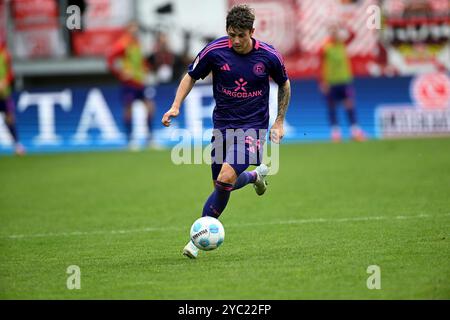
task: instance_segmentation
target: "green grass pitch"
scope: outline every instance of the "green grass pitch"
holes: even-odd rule
[[[232,193],[229,204],[221,218],[226,232],[225,242],[218,250],[200,253],[198,260],[189,260],[180,254],[187,240],[191,224],[200,215],[204,201],[212,190],[209,167],[205,165],[174,165],[170,159],[170,151],[117,152],[37,155],[0,158],[0,179],[2,186],[0,197],[0,299],[450,299],[450,138],[389,141],[371,141],[364,143],[282,145],[280,173],[269,178],[269,188],[264,196],[258,197],[250,186]],[[81,289],[67,290],[67,268],[76,264],[81,270]],[[366,285],[369,265],[379,265],[381,273],[381,289],[369,290]]]

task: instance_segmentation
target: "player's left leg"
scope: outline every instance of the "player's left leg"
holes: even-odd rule
[[[240,189],[247,185],[251,183],[255,183],[255,182],[257,179],[257,174],[255,170],[251,170],[253,171],[245,171],[240,174],[237,179],[233,187],[233,191]]]
[[[159,149],[161,147],[156,144],[154,137],[153,126],[153,121],[156,110],[156,106],[154,98],[156,95],[156,90],[152,87],[146,87],[136,89],[136,97],[143,102],[146,109],[146,123],[148,131],[147,139],[147,143],[148,147],[155,149]]]
[[[337,105],[336,88],[335,86],[331,86],[326,96],[326,100],[328,115],[331,131],[331,138],[333,142],[340,142],[342,138],[341,137],[341,132],[340,128],[338,124],[337,115]]]
[[[155,106],[155,102],[152,100],[146,98],[142,100],[146,108],[147,114],[146,120],[147,124],[148,134],[147,143],[149,147],[154,148],[152,147],[157,147],[154,140],[153,127],[153,120],[155,112],[156,107]]]
[[[139,149],[138,145],[133,141],[132,132],[132,102],[130,102],[125,104],[124,109],[123,118],[126,136],[128,147],[131,150],[135,151]]]
[[[123,121],[127,142],[129,148],[135,151],[135,147],[132,142],[132,106],[135,99],[136,99],[135,94],[135,89],[127,84],[123,84],[122,89],[123,116]]]
[[[0,103],[1,107],[0,108],[0,112],[5,112],[5,122],[8,129],[13,139],[14,143],[15,155],[25,155],[25,149],[19,141],[17,131],[14,110],[14,103],[12,98],[1,99]]]
[[[265,139],[264,139],[266,132],[264,129],[263,132],[255,132],[246,137],[245,142],[245,156],[248,157],[248,163],[252,165],[256,165],[258,167],[252,171],[245,171],[240,174],[237,179],[234,185],[233,190],[237,190],[242,188],[248,184],[252,183],[254,187],[257,194],[260,195],[264,194],[267,188],[267,184],[266,177],[269,171],[269,169],[265,164],[261,164],[263,156],[263,147]]]

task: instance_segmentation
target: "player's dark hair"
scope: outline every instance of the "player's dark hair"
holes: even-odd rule
[[[252,30],[255,17],[253,9],[246,5],[234,5],[230,10],[227,15],[226,22],[226,29],[228,30],[229,27],[239,30]]]

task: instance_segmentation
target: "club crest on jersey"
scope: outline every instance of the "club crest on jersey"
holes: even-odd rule
[[[253,66],[253,71],[255,75],[259,76],[263,75],[265,71],[265,67],[263,63],[259,62],[257,63]]]

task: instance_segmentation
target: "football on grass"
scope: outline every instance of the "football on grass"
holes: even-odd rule
[[[212,217],[206,216],[207,217],[202,217],[196,220],[193,224],[190,231],[190,237],[195,246],[202,250],[209,251],[217,248],[223,243],[225,235],[224,229],[222,223],[217,219]]]

